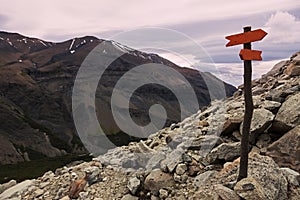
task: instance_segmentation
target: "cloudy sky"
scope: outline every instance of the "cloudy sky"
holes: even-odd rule
[[[114,0],[89,0],[85,1],[57,0],[48,1],[34,0],[19,1],[15,0],[0,0],[0,18],[1,30],[20,33],[27,36],[36,37],[46,40],[60,42],[75,37],[91,35],[106,39],[111,39],[117,34],[121,34],[125,31],[148,27],[158,27],[176,31],[197,42],[212,59],[216,67],[212,72],[218,71],[217,75],[226,81],[236,85],[242,83],[243,66],[238,54],[241,46],[225,48],[226,40],[224,36],[241,32],[244,25],[251,25],[253,29],[261,28],[268,32],[267,37],[262,41],[253,44],[253,49],[263,50],[263,62],[253,62],[253,78],[257,78],[268,70],[279,60],[288,58],[291,54],[300,50],[300,1],[294,0],[270,0],[266,1],[258,0],[245,1],[237,0],[211,0],[207,1],[201,0],[154,0],[150,1],[138,0]],[[177,44],[186,50],[180,51],[180,55],[169,52],[156,51],[163,56],[183,66],[196,66],[203,61],[200,55],[196,55],[188,45]]]

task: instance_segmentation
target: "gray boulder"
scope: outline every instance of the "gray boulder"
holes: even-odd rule
[[[254,110],[251,123],[249,139],[250,143],[254,144],[257,137],[262,133],[267,130],[270,126],[271,125],[274,118],[275,117],[273,113],[263,108],[259,108]],[[242,132],[243,122],[240,127],[240,133],[244,134]]]
[[[289,184],[293,185],[294,186],[300,186],[300,174],[297,172],[289,168],[281,168],[282,171],[287,180],[288,180]]]
[[[251,178],[245,178],[238,182],[234,188],[234,191],[241,197],[246,200],[259,199],[269,199],[271,198],[267,198],[265,192],[263,188],[255,179],[250,177]]]
[[[193,185],[197,188],[199,188],[199,187],[207,185],[209,182],[214,176],[214,175],[218,172],[213,170],[211,171],[207,171],[195,177]]]
[[[281,104],[280,102],[265,100],[265,102],[264,100],[260,106],[261,106],[261,107],[270,111],[273,113],[275,113],[280,108]]]
[[[18,184],[17,184],[10,188],[6,190],[2,193],[0,195],[0,199],[3,200],[8,200],[12,199],[18,195],[20,193],[21,193],[26,190],[31,186],[34,184],[34,180],[26,180],[22,182]]]
[[[274,122],[271,129],[272,131],[273,132],[282,134],[285,133],[298,125],[300,125],[300,93],[298,93],[294,95],[289,97],[282,105],[279,110],[274,120]]]
[[[131,194],[126,194],[128,195],[123,196],[121,200],[137,200],[140,198],[130,195]]]
[[[209,163],[212,163],[216,161],[217,160],[233,161],[235,158],[239,157],[240,153],[241,142],[237,142],[233,143],[224,143],[215,148],[208,154],[206,158]]]
[[[135,177],[131,179],[130,179],[127,185],[128,188],[133,195],[137,194],[136,193],[139,189],[141,185],[141,181],[137,178]]]
[[[240,196],[244,198],[249,197],[248,199],[256,199],[251,197],[251,195],[256,196],[262,195],[266,198],[255,198],[258,199],[267,199],[271,200],[276,199],[288,199],[287,191],[288,183],[282,171],[272,158],[266,156],[262,156],[256,153],[250,153],[249,156],[248,174],[248,178],[244,181],[239,184],[242,188],[239,187],[234,189]],[[239,169],[240,159],[238,158],[232,163],[225,166],[219,173],[215,175],[215,179],[223,184],[232,183],[230,182],[236,181]],[[249,195],[246,191],[245,190],[249,191]]]
[[[156,169],[152,171],[151,172],[146,178],[144,183],[144,187],[145,189],[150,191],[154,194],[157,194],[160,189],[174,186],[175,185],[175,181],[173,180],[173,176],[170,175],[170,174],[162,172],[160,169]]]
[[[267,148],[267,152],[266,154],[274,159],[274,160],[279,166],[283,167],[287,167],[293,169],[297,171],[300,171],[300,157],[299,153],[300,145],[300,125],[299,125],[287,133],[278,140],[273,143]]]
[[[9,188],[17,184],[16,180],[12,180],[8,182],[0,185],[0,194]]]
[[[290,63],[287,67],[285,71],[286,74],[290,76],[299,76],[300,74],[300,65],[298,65],[298,62],[292,62],[294,63]]]

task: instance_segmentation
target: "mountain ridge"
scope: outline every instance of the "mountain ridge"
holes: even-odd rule
[[[98,88],[102,95],[97,95],[96,104],[102,113],[97,117],[104,125],[106,131],[116,134],[120,131],[115,124],[109,107],[98,106],[107,105],[110,101],[112,90],[117,80],[126,72],[136,66],[147,63],[161,63],[175,69],[184,75],[193,87],[201,107],[207,105],[210,101],[209,93],[205,82],[199,73],[193,69],[182,68],[171,62],[154,54],[145,53],[123,46],[113,41],[107,41],[90,36],[70,39],[59,43],[48,42],[35,38],[31,38],[15,33],[0,32],[0,99],[2,103],[0,107],[1,112],[0,121],[0,134],[3,139],[0,146],[5,146],[0,153],[0,163],[4,164],[20,162],[27,160],[33,160],[38,158],[60,156],[69,153],[82,153],[86,152],[76,133],[72,118],[71,99],[73,83],[78,69],[86,56],[101,42],[106,42],[114,48],[123,48],[127,52],[113,63],[102,78],[102,81]],[[168,94],[165,99],[152,93],[149,99],[154,99],[170,108],[170,117],[166,123],[178,121],[178,112],[176,100],[165,88],[157,87],[151,89],[146,87],[144,91],[135,94],[141,98],[148,92],[153,90]],[[141,103],[135,104],[136,110],[132,111],[137,114],[136,118],[148,122],[148,111],[144,108],[152,104],[146,100]],[[225,85],[227,95],[231,95],[236,89],[213,76],[209,79],[214,79],[219,83]]]

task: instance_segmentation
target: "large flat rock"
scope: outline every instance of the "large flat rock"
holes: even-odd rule
[[[282,167],[288,167],[297,171],[300,172],[300,125],[291,130],[283,136],[281,138],[270,145],[267,150],[267,155],[273,158],[278,165]]]
[[[19,193],[23,192],[25,190],[32,185],[33,185],[34,181],[35,180],[26,180],[6,190],[2,193],[0,195],[0,199],[3,200],[7,200],[11,199]]]
[[[272,132],[281,133],[281,134],[286,132],[290,130],[298,125],[300,125],[300,93],[298,93],[294,95],[289,97],[282,105],[279,110],[274,120],[274,122],[272,126]]]

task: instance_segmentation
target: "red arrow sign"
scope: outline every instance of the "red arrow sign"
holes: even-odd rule
[[[261,51],[256,50],[242,49],[239,54],[241,59],[244,60],[262,60],[261,54],[263,52]]]
[[[240,44],[248,43],[261,40],[267,35],[267,33],[261,29],[257,29],[257,30],[247,32],[233,35],[228,36],[224,37],[230,41],[226,44],[226,47],[231,46],[237,45]]]

